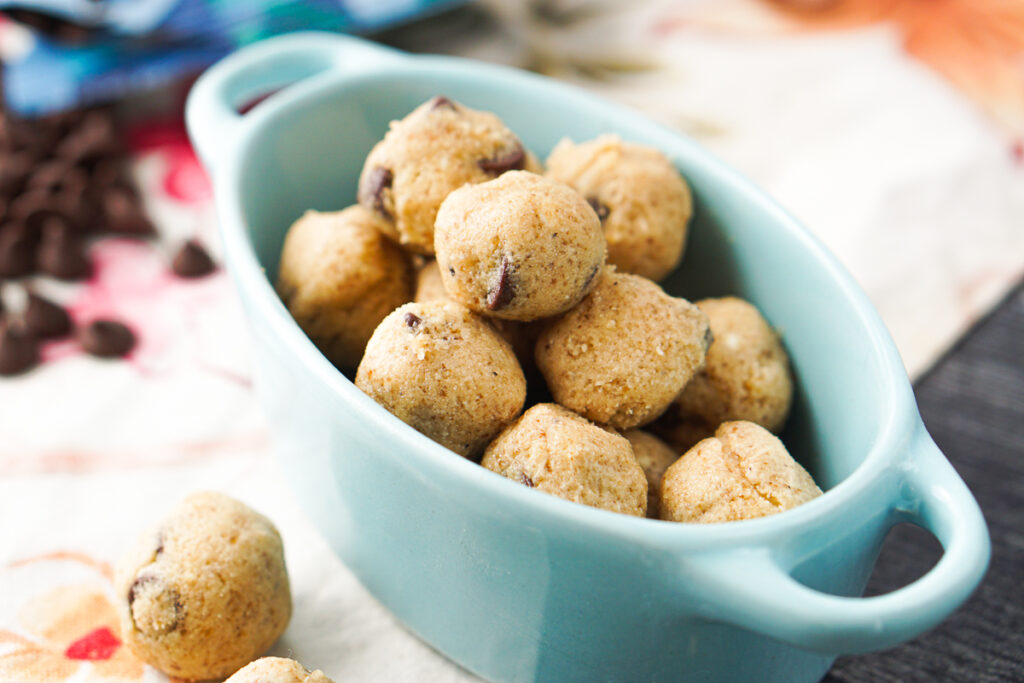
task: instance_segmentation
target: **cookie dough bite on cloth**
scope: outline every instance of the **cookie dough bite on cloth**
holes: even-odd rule
[[[701,419],[712,429],[720,423],[731,420],[748,420],[774,432],[781,430],[790,410],[793,391],[789,360],[776,333],[753,305],[736,297],[700,300],[697,305],[708,317],[713,340],[708,350],[705,368],[693,378],[676,401],[680,419]]]
[[[241,503],[217,492],[191,494],[154,528],[144,534],[118,565],[113,586],[118,599],[124,640],[138,658],[170,675],[186,679],[203,680],[227,676],[266,651],[284,631],[291,614],[291,597],[280,535],[269,520]]]
[[[647,518],[658,518],[658,501],[662,477],[669,466],[678,459],[679,454],[667,444],[655,436],[645,431],[638,429],[631,429],[621,433],[631,445],[635,458],[645,473],[648,485],[647,512]]]
[[[390,314],[374,332],[356,375],[355,385],[400,419],[435,441],[464,456],[473,457],[508,424],[518,416],[524,405],[526,390],[524,374],[509,344],[499,336],[487,321],[457,303],[445,301],[406,304]]]
[[[822,493],[808,472],[792,458],[781,441],[767,430],[751,422],[736,421],[721,424],[713,437],[700,442],[669,467],[663,478],[660,497],[660,518],[667,521],[710,523],[742,520],[766,516],[796,507],[818,496]]]
[[[344,370],[353,370],[358,364],[366,344],[379,322],[390,312],[412,297],[412,275],[406,255],[395,245],[383,237],[379,229],[380,219],[360,206],[352,206],[340,212],[326,213],[308,211],[290,227],[284,242],[276,285],[277,291],[297,323],[331,362]]]
[[[591,203],[602,222],[608,245],[608,261],[622,271],[637,274],[656,281],[664,277],[677,266],[683,255],[688,223],[692,213],[692,200],[689,188],[674,166],[660,151],[650,147],[622,142],[616,135],[605,135],[577,145],[565,138],[556,146],[547,160],[547,175],[573,187]]]
[[[449,193],[467,183],[479,183],[496,177],[509,170],[523,169],[541,172],[541,165],[495,114],[471,109],[445,97],[438,96],[421,105],[403,119],[391,123],[389,133],[370,151],[359,179],[358,202],[383,218],[383,232],[409,250],[424,254],[432,254],[434,250],[434,222],[438,208]]]
[[[252,662],[247,665],[228,678],[224,683],[335,683],[320,670],[311,672],[294,660],[285,658],[271,657],[265,657]]]
[[[536,349],[536,361],[556,402],[598,423],[620,429],[641,426],[653,420],[665,410],[703,364],[709,340],[707,317],[695,306],[684,299],[669,296],[656,284],[642,277],[618,272],[610,266],[601,275],[594,290],[577,306],[547,326],[539,338]]]
[[[570,309],[590,291],[605,260],[605,242],[597,215],[579,194],[564,184],[529,172],[507,172],[497,179],[477,185],[465,186],[446,197],[437,216],[435,242],[437,261],[445,288],[451,297],[475,311],[498,318],[527,321],[555,315]]]
[[[553,404],[539,404],[532,407],[488,446],[481,464],[486,468],[524,485],[577,503],[635,516],[645,516],[647,501],[647,480],[626,438],[597,426],[563,407]]]

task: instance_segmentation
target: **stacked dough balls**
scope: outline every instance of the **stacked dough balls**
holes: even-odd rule
[[[743,519],[782,511],[821,493],[772,432],[782,428],[793,395],[788,361],[777,335],[751,304],[733,298],[692,303],[666,294],[657,283],[681,263],[692,206],[690,188],[660,151],[607,136],[578,144],[564,139],[549,156],[546,170],[497,116],[437,96],[394,123],[365,160],[355,206],[333,214],[308,213],[291,227],[282,254],[277,288],[295,318],[324,354],[344,372],[355,371],[355,384],[400,419],[449,449],[525,486],[583,504],[632,515],[701,522]],[[652,424],[668,443],[639,428]]]

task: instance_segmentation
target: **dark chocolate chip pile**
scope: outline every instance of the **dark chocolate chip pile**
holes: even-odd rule
[[[76,280],[88,277],[91,272],[84,239],[90,234],[110,232],[143,236],[153,234],[154,230],[143,209],[128,173],[126,159],[111,113],[103,108],[47,116],[31,120],[19,119],[0,109],[0,277],[13,278],[40,272],[63,279]]]
[[[70,281],[87,279],[93,271],[86,245],[91,236],[107,233],[144,237],[155,236],[155,228],[147,216],[129,172],[128,163],[112,113],[102,108],[51,115],[31,120],[15,118],[0,107],[0,281],[39,274]],[[24,310],[5,311],[0,299],[0,377],[23,373],[39,363],[41,342],[66,337],[76,330],[71,318],[61,306],[28,290]],[[103,358],[123,357],[135,346],[135,335],[126,325],[112,320],[97,320],[74,332],[84,351]],[[201,277],[217,269],[206,250],[192,239],[178,251],[170,265],[173,272],[182,277]],[[34,26],[38,30],[60,26]]]

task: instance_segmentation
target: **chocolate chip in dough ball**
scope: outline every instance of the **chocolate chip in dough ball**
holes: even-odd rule
[[[334,683],[332,679],[326,676],[323,672],[318,670],[311,672],[294,660],[285,658],[273,657],[264,657],[248,664],[228,678],[224,683]]]
[[[203,680],[227,676],[265,652],[283,632],[291,616],[291,597],[280,535],[270,521],[243,504],[220,493],[204,492],[190,495],[124,555],[117,568],[113,589],[118,597],[123,639],[137,657],[166,674],[186,679]]]
[[[493,181],[463,187],[448,196],[437,215],[435,243],[438,264],[445,289],[452,298],[483,315],[511,320],[530,321],[559,314],[572,308],[591,290],[605,260],[605,241],[596,214],[580,195],[564,184],[524,171],[506,173]]]
[[[629,442],[633,450],[634,455],[644,471],[648,484],[647,510],[646,515],[650,518],[658,519],[658,501],[662,477],[669,466],[678,459],[679,453],[657,437],[645,431],[638,429],[631,429],[621,433]]]
[[[536,361],[556,402],[598,423],[620,429],[641,426],[659,417],[703,364],[709,340],[707,318],[698,308],[684,299],[669,296],[656,284],[642,277],[618,272],[610,266],[601,275],[595,288],[580,304],[547,326],[538,339]]]
[[[656,281],[662,279],[679,264],[684,250],[688,222],[692,213],[692,198],[688,186],[671,162],[659,151],[651,147],[624,142],[615,135],[604,135],[593,140],[576,144],[565,138],[552,151],[547,161],[547,175],[571,186],[589,201],[601,219],[608,245],[608,262],[621,271],[640,275]]]
[[[574,502],[615,512],[644,517],[647,505],[647,480],[627,440],[617,434],[593,424],[563,407],[553,404],[538,404],[528,410],[489,445],[481,463],[486,468],[524,485]]]
[[[518,416],[524,405],[526,390],[525,378],[511,347],[486,320],[455,302],[437,300],[406,304],[388,315],[374,331],[356,375],[355,385],[400,419],[435,441],[464,456],[473,457],[508,424]]]
[[[449,193],[467,183],[479,183],[496,177],[509,170],[522,169],[542,172],[541,165],[497,116],[489,112],[475,110],[440,95],[421,105],[401,120],[392,122],[385,138],[373,148],[367,158],[359,180],[358,203],[379,215],[383,232],[410,251],[423,254],[434,254],[434,222],[439,207]]]
[[[712,429],[723,421],[742,420],[754,422],[775,433],[783,427],[791,406],[793,391],[789,360],[777,334],[753,305],[738,297],[700,300],[697,305],[708,317],[713,340],[709,347],[705,366],[688,384],[674,404],[682,420],[701,420]]]
[[[326,213],[308,211],[290,227],[283,246],[276,287],[279,294],[298,324],[330,361],[343,370],[351,370],[357,367],[367,342],[376,327],[386,315],[409,300],[412,294],[412,276],[406,255],[378,231],[380,219],[363,207],[353,206],[339,212]]]
[[[770,432],[752,422],[734,421],[719,425],[714,437],[701,441],[667,469],[662,481],[660,503],[660,518],[667,521],[709,523],[735,521],[767,516],[793,508],[822,494],[808,472],[792,458],[781,441]]]

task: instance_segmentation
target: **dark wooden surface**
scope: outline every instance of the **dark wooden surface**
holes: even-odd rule
[[[968,681],[973,683],[1024,681],[1024,428],[1024,286],[1018,287],[990,316],[979,324],[932,370],[915,384],[915,389],[922,416],[932,436],[976,496],[986,518],[992,541],[992,558],[989,571],[978,590],[959,611],[933,631],[889,651],[838,660],[825,682]],[[938,558],[941,551],[933,536],[907,524],[892,530],[868,587],[868,594],[884,593],[904,585],[923,574]]]

